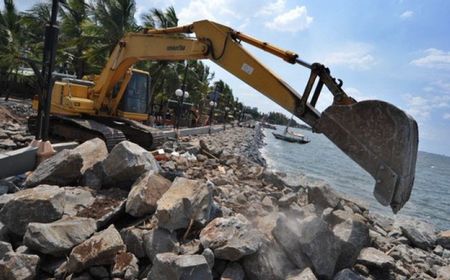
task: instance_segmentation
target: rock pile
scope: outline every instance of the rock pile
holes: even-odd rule
[[[34,138],[30,133],[27,128],[26,123],[26,117],[32,114],[32,110],[31,105],[26,103],[20,102],[9,101],[0,103],[0,152],[7,150],[12,150],[24,147],[28,145]]]
[[[70,151],[63,151],[40,164],[24,183],[25,189],[0,196],[0,279],[276,279],[449,279],[450,267],[450,233],[446,231],[437,234],[431,226],[409,221],[398,224],[387,218],[372,214],[364,207],[341,197],[327,185],[287,181],[282,175],[269,172],[261,163],[257,143],[262,143],[259,129],[235,128],[211,135],[184,138],[177,142],[166,142],[160,150],[151,153],[128,141],[120,142],[108,155],[104,142],[98,139],[91,140]]]

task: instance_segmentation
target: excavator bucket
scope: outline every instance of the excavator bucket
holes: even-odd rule
[[[368,100],[349,105],[332,105],[323,112],[315,129],[323,133],[345,153],[367,171],[376,180],[374,195],[379,202],[386,206],[390,205],[394,213],[398,212],[409,199],[413,187],[418,146],[418,129],[416,121],[403,111],[388,103],[376,100]]]

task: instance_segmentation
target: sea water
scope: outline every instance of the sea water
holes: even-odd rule
[[[371,211],[390,216],[396,220],[406,216],[433,223],[439,230],[450,229],[450,157],[419,151],[417,161],[415,182],[410,199],[397,215],[393,215],[389,207],[385,207],[378,203],[372,194],[375,183],[374,179],[324,136],[307,130],[290,128],[292,131],[300,133],[308,137],[312,141],[307,144],[290,143],[276,139],[272,134],[276,130],[264,129],[266,145],[260,150],[267,162],[268,167],[276,171],[283,172],[293,179],[305,176],[311,180],[325,180],[339,192],[349,197],[363,202]],[[282,132],[285,128],[277,125],[277,131]]]

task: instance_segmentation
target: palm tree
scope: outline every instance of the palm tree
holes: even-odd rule
[[[180,77],[179,77],[178,73],[183,73],[183,71],[178,71],[182,65],[178,62],[162,61],[152,61],[146,63],[147,67],[152,78],[150,107],[153,112],[153,104],[157,103],[161,104],[159,110],[162,114],[162,109],[169,98],[179,86]],[[178,18],[176,15],[175,9],[171,6],[164,11],[154,8],[150,9],[150,11],[142,15],[141,18],[143,22],[143,27],[152,29],[157,28],[161,28],[174,27],[178,25]]]
[[[133,0],[99,0],[92,2],[89,8],[92,19],[92,21],[85,22],[83,26],[85,34],[85,38],[89,43],[89,47],[86,52],[86,57],[87,61],[96,66],[96,72],[100,71],[104,65],[107,58],[119,41],[124,35],[127,32],[134,32],[140,29],[135,20],[134,16],[136,8],[135,1]]]
[[[1,79],[5,82],[7,87],[9,87],[12,83],[16,85],[23,76],[19,75],[19,69],[23,64],[20,58],[24,52],[24,41],[23,30],[20,23],[21,17],[16,8],[13,0],[4,0],[4,10],[0,12],[0,73]],[[8,89],[6,99],[9,97],[10,90]]]
[[[88,67],[87,62],[85,57],[85,53],[89,46],[89,42],[85,37],[83,33],[83,27],[90,20],[88,17],[88,6],[85,0],[69,0],[62,4],[60,15],[62,19],[60,37],[60,49],[64,50],[64,53],[60,54],[66,59],[64,60],[73,62],[69,66],[75,73],[78,78],[81,78],[85,73]]]

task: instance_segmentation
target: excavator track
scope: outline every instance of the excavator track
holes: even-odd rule
[[[162,131],[145,125],[136,121],[131,120],[122,118],[114,117],[101,117],[97,116],[95,117],[91,117],[92,119],[110,127],[118,130],[122,131],[128,140],[137,144],[146,149],[150,150],[162,145],[165,141],[165,137]]]
[[[93,138],[99,137],[105,141],[108,151],[111,151],[115,145],[127,139],[122,131],[108,126],[94,120],[60,116],[56,115],[52,115],[50,118],[50,125],[51,129],[50,132],[51,136],[64,138],[65,139],[83,142]],[[37,121],[37,117],[30,117],[28,121],[28,125],[30,132],[35,133],[37,129],[36,125]]]
[[[87,116],[85,118],[69,117],[54,115],[50,116],[51,135],[55,137],[61,137],[65,139],[83,142],[96,137],[103,138],[109,151],[118,143],[124,140],[128,140],[135,143],[148,150],[156,148],[164,143],[165,139],[162,131],[142,124],[138,122],[126,119],[109,117]],[[31,117],[28,122],[30,132],[35,133],[37,129],[36,126],[36,117]]]

